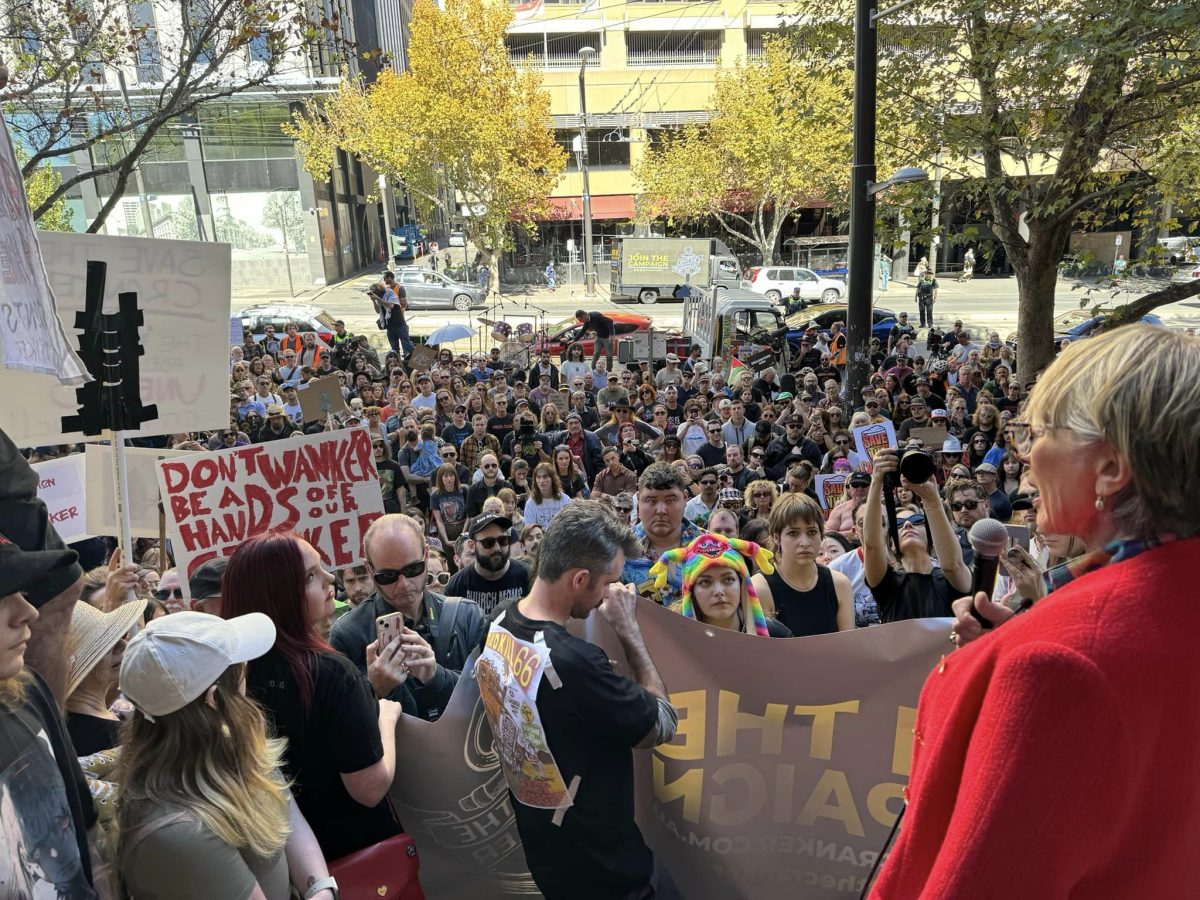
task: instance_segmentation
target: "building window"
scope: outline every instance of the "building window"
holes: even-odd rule
[[[610,169],[629,168],[630,162],[629,129],[588,128],[588,169]],[[556,129],[556,140],[569,156],[569,169],[578,165],[574,150],[574,142],[579,136],[578,129]]]
[[[691,67],[717,65],[719,61],[722,35],[721,31],[685,31],[681,32],[626,32],[627,65],[631,68],[674,66],[687,66]]]
[[[599,54],[603,41],[603,33],[595,32],[552,34],[507,34],[505,39],[511,61],[518,66],[530,65],[536,68],[559,69],[577,68],[581,61],[579,50],[585,47],[591,47],[598,51],[588,62],[588,68],[599,68]]]
[[[137,79],[139,83],[155,83],[162,82],[161,55],[153,7],[149,0],[132,0],[128,5],[128,12],[131,29],[142,32],[137,42]]]

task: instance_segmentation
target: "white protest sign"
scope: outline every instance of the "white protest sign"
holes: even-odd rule
[[[32,464],[31,468],[37,473],[38,481],[37,494],[46,506],[49,518],[60,538],[66,543],[84,539],[94,535],[87,528],[84,454],[76,454],[66,457]]]
[[[0,125],[4,133],[0,143],[0,297],[0,360],[5,368],[56,377],[62,385],[78,385],[92,380],[76,353],[77,344],[70,339],[57,314],[53,280],[49,279],[27,201],[23,182],[6,126]],[[40,444],[53,442],[16,440],[18,444]],[[81,298],[83,288],[76,286]]]
[[[178,451],[127,447],[125,453],[129,494],[127,500],[131,522],[131,536],[135,538],[157,538],[159,534],[159,516],[158,512],[159,490],[156,462],[160,459],[194,455],[196,451]],[[89,533],[96,535],[119,535],[114,494],[114,484],[111,446],[90,444],[85,447],[86,467],[87,525]]]
[[[228,365],[229,354],[230,248],[226,244],[43,232],[38,234],[50,282],[57,299],[58,315],[73,347],[77,345],[76,312],[84,310],[87,262],[107,262],[104,311],[116,312],[118,293],[134,292],[145,320],[138,337],[146,352],[139,359],[142,403],[158,405],[158,418],[148,421],[140,430],[126,432],[130,437],[157,435],[219,428],[227,425],[229,416]],[[78,413],[76,390],[31,373],[0,369],[0,382],[7,400],[0,405],[0,427],[20,446],[59,444],[84,439],[80,433],[63,433],[61,417]]]
[[[198,565],[220,555],[230,555],[248,538],[270,531],[293,531],[317,549],[326,567],[343,568],[363,561],[362,539],[369,524],[383,514],[383,502],[369,432],[363,427],[199,454],[158,462],[158,481],[166,510],[167,528],[185,590],[187,578]]]
[[[890,448],[895,449],[898,445],[893,422],[885,421],[857,428],[853,431],[857,452],[863,460],[872,460],[882,450]]]

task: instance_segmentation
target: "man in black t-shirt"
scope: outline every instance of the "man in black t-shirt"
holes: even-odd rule
[[[574,501],[553,519],[539,548],[539,572],[528,596],[504,609],[494,620],[490,636],[505,644],[501,629],[536,649],[544,644],[553,665],[553,680],[547,670],[536,690],[538,721],[529,725],[570,794],[570,801],[556,809],[525,805],[509,790],[531,875],[546,900],[606,900],[636,897],[676,900],[680,896],[667,871],[656,863],[634,820],[633,748],[650,748],[673,739],[678,718],[639,631],[636,613],[638,598],[633,586],[617,584],[627,554],[640,557],[642,550],[632,531],[594,501]],[[567,632],[569,619],[586,619],[596,608],[613,629],[629,663],[632,679],[615,672],[604,650]],[[488,704],[485,680],[492,671],[485,654],[476,670],[490,720],[497,710]]]
[[[493,514],[484,514],[475,518],[468,526],[468,534],[474,545],[475,555],[474,563],[456,573],[447,584],[446,596],[464,597],[475,602],[487,616],[501,606],[522,597],[527,589],[529,572],[524,563],[510,558],[510,532],[513,522],[506,517]]]
[[[594,368],[603,348],[606,356],[608,370],[613,371],[614,337],[614,325],[613,320],[596,311],[588,312],[581,309],[576,311],[575,318],[583,326],[577,339],[581,341],[587,333],[591,332],[596,335],[592,364]]]

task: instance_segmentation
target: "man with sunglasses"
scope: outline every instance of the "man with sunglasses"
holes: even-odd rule
[[[467,533],[474,547],[474,559],[473,564],[458,571],[446,586],[447,595],[465,597],[473,601],[489,616],[499,607],[522,597],[528,588],[529,572],[524,563],[510,558],[512,520],[504,516],[490,513],[478,516],[469,523]]]
[[[720,485],[717,470],[711,467],[701,470],[696,476],[696,482],[700,487],[700,494],[688,500],[684,508],[684,516],[689,520],[702,527],[706,525],[709,517],[718,506]]]
[[[854,534],[854,513],[865,499],[871,482],[871,476],[865,472],[856,472],[850,475],[847,484],[846,499],[837,504],[830,513],[825,526],[826,532],[838,532],[849,536]]]
[[[364,538],[366,564],[376,590],[335,623],[330,638],[330,644],[365,672],[378,697],[398,702],[431,722],[443,712],[468,656],[482,641],[487,628],[482,612],[476,604],[427,589],[428,548],[419,522],[406,515],[388,514],[371,523]],[[403,643],[403,656],[396,654],[391,667],[378,657],[376,618],[396,612],[403,613],[405,630],[398,639]]]
[[[820,447],[805,435],[805,421],[803,416],[793,413],[784,418],[785,433],[771,441],[767,448],[765,458],[767,476],[772,480],[778,481],[784,478],[788,469],[802,460],[807,460],[818,470],[821,466],[823,453]]]
[[[489,452],[481,456],[479,464],[482,476],[479,480],[473,482],[468,489],[467,496],[467,515],[472,516],[478,516],[482,511],[483,502],[488,498],[497,495],[502,488],[512,487],[511,483],[500,476],[499,459],[498,455]]]

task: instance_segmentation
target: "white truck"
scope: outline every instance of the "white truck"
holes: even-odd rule
[[[708,289],[713,283],[735,288],[741,283],[739,263],[727,246],[719,239],[703,238],[639,238],[625,237],[613,243],[610,287],[612,300],[635,299],[644,304],[653,304],[659,300],[676,298],[676,288],[685,295],[698,289]]]
[[[703,359],[711,364],[727,355],[738,357],[757,371],[765,368],[768,348],[771,361],[781,363],[786,372],[789,361],[789,351],[786,336],[788,327],[778,307],[761,295],[737,288],[728,289],[717,287],[712,290],[698,289],[685,303],[682,331],[694,345],[700,346]]]

